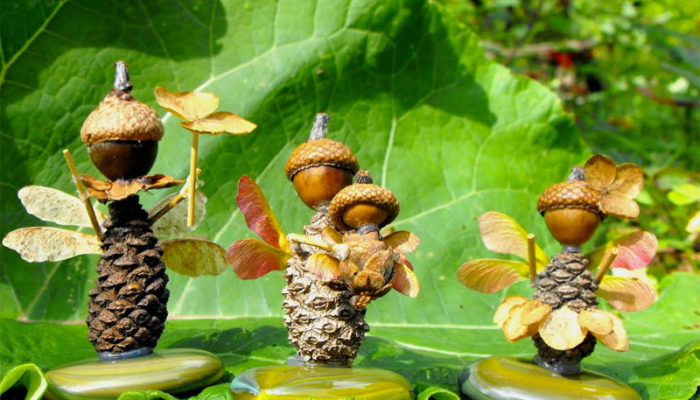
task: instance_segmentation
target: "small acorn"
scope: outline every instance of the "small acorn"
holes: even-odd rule
[[[301,144],[293,151],[286,164],[285,168],[287,177],[294,183],[295,190],[304,203],[311,208],[315,209],[330,202],[339,191],[352,183],[353,176],[359,167],[356,157],[348,147],[342,143],[324,137],[329,116],[325,114],[317,114],[315,122],[309,140]]]
[[[537,202],[537,210],[544,216],[548,229],[558,242],[564,245],[579,246],[589,240],[594,233],[603,217],[599,207],[600,193],[586,184],[583,180],[583,172],[579,167],[575,167],[567,181],[555,184],[545,189]]]
[[[99,105],[86,119],[81,130],[81,140],[87,145],[91,159],[97,168],[110,180],[138,178],[147,174],[155,162],[159,141],[163,134],[163,125],[155,110],[133,98],[130,92],[133,87],[129,79],[127,65],[122,61],[115,63],[115,74],[114,89],[108,93]]]
[[[356,175],[354,184],[346,187],[336,194],[329,207],[329,216],[333,224],[339,229],[347,231],[363,228],[363,226],[382,227],[392,222],[399,213],[399,202],[390,190],[383,188],[372,183],[372,178],[366,170],[361,170]]]

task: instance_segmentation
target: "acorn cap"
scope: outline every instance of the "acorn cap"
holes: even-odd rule
[[[381,187],[371,183],[355,183],[346,187],[336,194],[329,206],[329,216],[332,222],[337,228],[348,231],[353,229],[344,222],[343,218],[346,211],[353,206],[362,204],[373,205],[386,211],[387,215],[383,222],[377,225],[381,227],[390,223],[395,219],[399,212],[399,202],[390,190]]]
[[[353,174],[360,168],[356,157],[352,152],[350,148],[344,144],[327,138],[320,138],[306,141],[300,145],[293,151],[286,164],[285,171],[289,180],[293,180],[294,176],[302,170],[315,166],[329,166],[344,169]]]
[[[596,214],[601,215],[599,205],[600,193],[596,190],[587,185],[584,181],[578,180],[571,180],[555,184],[546,188],[540,197],[537,204],[537,209],[543,216],[546,211],[565,208],[577,208],[584,209]]]
[[[162,123],[155,110],[133,98],[129,92],[131,87],[126,66],[123,62],[116,62],[115,89],[110,91],[94,111],[86,119],[81,129],[81,139],[86,145],[111,140],[129,140],[134,141],[153,140],[157,141],[162,138],[164,129]]]

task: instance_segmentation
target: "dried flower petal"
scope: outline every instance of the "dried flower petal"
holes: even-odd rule
[[[174,186],[183,183],[183,180],[177,180],[169,176],[158,174],[157,175],[145,176],[129,180],[124,180],[120,179],[112,182],[108,181],[102,181],[88,175],[79,175],[80,180],[85,184],[88,189],[88,194],[102,202],[122,200],[143,190],[164,188]]]
[[[556,350],[566,350],[574,348],[584,340],[588,331],[579,325],[578,320],[578,314],[565,305],[551,312],[549,316],[539,328],[538,332],[547,345]]]
[[[203,134],[217,135],[223,133],[227,133],[235,135],[240,135],[249,133],[256,129],[257,125],[233,113],[227,112],[215,112],[206,117],[188,122],[182,122],[181,126],[193,132]]]
[[[307,260],[305,264],[306,269],[323,281],[327,282],[340,277],[341,273],[338,260],[324,253],[313,253]]]
[[[495,323],[500,327],[502,327],[504,323],[508,318],[510,314],[511,309],[516,306],[524,303],[530,301],[526,297],[518,295],[514,295],[508,297],[503,300],[497,308],[494,314],[493,321]]]
[[[626,330],[621,319],[615,315],[606,311],[600,311],[608,315],[613,324],[613,327],[611,332],[605,335],[598,335],[593,333],[600,343],[613,350],[621,352],[629,350],[629,342]]]
[[[600,208],[604,213],[623,218],[636,218],[639,213],[639,205],[633,200],[641,191],[643,184],[643,170],[634,164],[626,163],[616,167],[613,161],[605,156],[597,154],[589,159],[584,167],[585,179],[587,184],[600,192]]]
[[[596,335],[606,335],[613,331],[613,321],[609,318],[608,314],[598,309],[584,309],[579,313],[578,320],[580,325]]]
[[[159,105],[180,118],[184,120],[191,121],[203,118],[214,112],[219,107],[219,98],[215,95],[211,93],[194,91],[188,92],[171,92],[162,87],[157,87],[155,91],[155,96]]]
[[[526,302],[515,306],[510,309],[509,316],[504,323],[502,327],[505,337],[510,343],[513,343],[524,338],[533,336],[538,330],[536,325],[528,325],[523,323],[524,314],[531,310],[531,304],[534,302],[528,301]]]

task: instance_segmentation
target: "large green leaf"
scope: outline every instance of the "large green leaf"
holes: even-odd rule
[[[282,169],[292,149],[306,138],[316,111],[331,113],[330,135],[353,147],[362,166],[401,200],[402,211],[394,226],[417,233],[423,241],[410,257],[423,288],[418,300],[391,294],[371,304],[366,316],[373,330],[356,363],[393,369],[414,380],[453,388],[459,368],[470,360],[491,354],[533,354],[529,342],[509,346],[491,323],[492,312],[504,294],[485,295],[469,291],[456,281],[456,270],[464,261],[488,255],[480,242],[476,218],[487,209],[506,212],[532,231],[551,253],[557,250],[533,206],[546,184],[564,179],[570,166],[584,160],[585,149],[554,94],[530,79],[511,75],[507,69],[487,60],[470,30],[455,23],[437,7],[422,0],[350,0],[315,2],[276,1],[106,2],[86,1],[4,1],[1,13],[2,49],[0,140],[2,159],[0,166],[0,233],[42,223],[24,212],[14,194],[22,185],[41,184],[73,193],[74,189],[59,150],[69,147],[81,172],[98,175],[77,135],[83,120],[111,87],[113,61],[123,59],[130,64],[135,97],[157,108],[152,92],[157,84],[173,90],[202,89],[221,96],[221,110],[233,111],[259,124],[254,134],[241,137],[201,137],[200,142],[201,190],[209,197],[207,217],[196,232],[226,247],[238,239],[251,235],[235,205],[236,181],[244,173],[256,178],[286,232],[298,231],[313,213],[298,200]],[[255,281],[241,281],[230,270],[218,277],[189,278],[171,274],[171,319],[159,346],[203,347],[221,355],[232,374],[253,366],[280,362],[293,353],[281,323],[282,276],[274,273]],[[26,264],[12,250],[0,249],[0,317],[39,323],[0,322],[0,363],[2,370],[30,360],[44,369],[93,355],[81,322],[86,314],[87,293],[95,276],[93,256],[58,263]],[[682,370],[662,367],[643,376],[636,373],[633,363],[671,355],[697,333],[677,325],[647,321],[645,313],[629,316],[633,353],[618,355],[601,348],[588,362],[590,367],[623,378],[643,393],[661,393],[661,398],[674,398],[673,390],[688,394],[693,383]],[[178,126],[177,118],[163,113],[166,131],[153,172],[185,177],[190,134]],[[687,303],[669,293],[654,306],[689,314]],[[697,294],[698,279],[673,280],[666,292],[680,285]],[[141,196],[144,204],[154,204],[165,192]],[[510,291],[528,292],[523,283]]]

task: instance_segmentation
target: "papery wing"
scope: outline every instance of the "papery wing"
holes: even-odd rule
[[[219,107],[219,97],[211,93],[194,91],[190,92],[171,92],[162,87],[157,87],[155,91],[156,100],[159,105],[180,118],[184,120],[191,121],[203,118],[214,112]]]
[[[586,183],[593,188],[601,191],[609,188],[615,179],[616,173],[616,167],[614,162],[607,156],[600,154],[595,154],[586,161],[584,168],[584,174]]]
[[[262,238],[266,243],[283,250],[288,250],[288,242],[262,191],[253,179],[244,174],[239,180],[238,185],[237,204],[244,216],[248,227]]]
[[[420,242],[418,236],[413,233],[406,231],[396,231],[382,238],[382,240],[384,243],[393,248],[402,254],[410,253],[410,252],[414,251]]]
[[[37,217],[42,220],[56,223],[62,225],[69,225],[85,227],[90,227],[92,226],[84,204],[76,197],[52,188],[40,186],[28,186],[21,188],[18,192],[18,196],[27,212]],[[98,213],[97,218],[101,221],[105,217]]]
[[[614,247],[618,247],[618,254],[611,267],[632,270],[647,266],[653,259],[656,253],[658,246],[658,242],[656,237],[653,233],[645,231],[637,231],[609,242],[584,255],[589,261],[589,268],[595,268],[601,263],[605,253]]]
[[[15,230],[8,233],[2,240],[3,245],[18,252],[23,260],[31,262],[59,261],[83,254],[101,254],[100,244],[96,236],[59,228],[41,227],[29,227]]]
[[[234,271],[239,278],[244,279],[257,279],[274,270],[284,270],[290,255],[286,252],[271,246],[257,239],[250,238],[237,241],[231,246],[226,254],[226,258],[233,267]]]
[[[235,135],[240,135],[249,133],[256,129],[257,125],[233,113],[227,112],[215,112],[207,117],[187,122],[182,122],[181,125],[187,129],[194,132],[199,133],[217,135],[215,134],[227,133]]]
[[[623,311],[637,311],[645,309],[655,301],[656,297],[656,293],[653,288],[643,281],[637,278],[613,276],[606,275],[599,284],[599,288],[597,294],[605,299],[614,307]]]
[[[528,252],[527,233],[514,219],[507,215],[499,212],[492,211],[485,213],[479,217],[479,227],[485,247],[490,250],[499,253],[515,255],[526,260],[528,259]],[[535,244],[535,256],[538,267],[546,265],[549,261],[546,255],[540,247]]]
[[[414,272],[409,268],[402,264],[396,263],[394,276],[391,282],[391,286],[396,290],[402,294],[412,298],[416,298],[420,290],[419,282]]]
[[[154,233],[159,237],[172,237],[186,234],[194,230],[203,220],[206,213],[206,204],[208,200],[205,194],[197,189],[195,192],[195,221],[192,227],[187,227],[187,218],[188,210],[186,201],[181,201],[155,222],[152,227]],[[178,195],[177,192],[166,197],[161,200],[149,210],[149,215],[153,215],[164,207]]]
[[[217,244],[206,239],[192,238],[180,238],[161,241],[159,244],[162,248],[164,252],[162,258],[167,268],[180,274],[192,277],[204,275],[219,275],[231,266],[227,261],[224,248]]]
[[[522,262],[506,260],[488,259],[471,260],[463,264],[459,269],[457,275],[458,280],[464,285],[473,290],[485,293],[492,293],[509,286],[516,282],[524,279],[528,272],[528,265]]]

